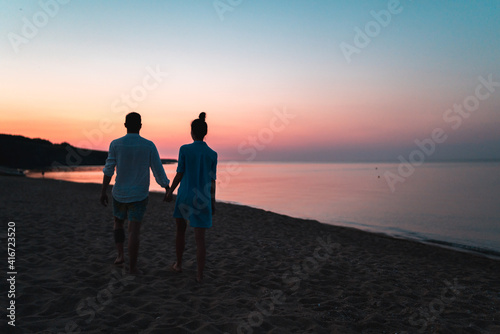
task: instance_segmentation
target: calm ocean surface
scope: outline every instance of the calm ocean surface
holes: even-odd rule
[[[398,164],[370,163],[228,163],[220,162],[218,166],[218,179],[217,198],[221,201],[244,204],[295,217],[314,219],[327,224],[353,227],[363,230],[387,234],[396,237],[411,239],[477,252],[500,258],[500,163],[427,163],[416,168],[412,175],[405,178],[405,182],[396,183],[392,192],[385,178],[386,171],[398,175]],[[79,182],[102,183],[102,167],[82,167],[70,172],[47,172],[44,177]],[[172,180],[175,174],[176,164],[164,165],[168,177]],[[162,191],[152,177],[151,191]],[[41,175],[31,174],[35,178]]]

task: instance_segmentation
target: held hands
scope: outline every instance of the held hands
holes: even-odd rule
[[[170,189],[167,189],[165,194],[164,199],[163,201],[167,202],[171,202],[173,200],[172,189],[173,188],[168,188]]]

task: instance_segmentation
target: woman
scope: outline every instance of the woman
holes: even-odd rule
[[[174,210],[174,216],[177,225],[176,242],[176,249],[177,261],[172,264],[171,269],[177,272],[182,272],[182,260],[185,244],[185,233],[188,220],[191,227],[194,227],[197,250],[197,281],[202,283],[205,260],[205,231],[212,226],[212,216],[215,211],[215,187],[217,155],[204,141],[208,128],[205,121],[206,115],[203,111],[191,124],[191,136],[194,142],[181,146],[179,153],[177,173],[168,192],[165,196],[166,201],[171,201],[173,192],[180,183]]]

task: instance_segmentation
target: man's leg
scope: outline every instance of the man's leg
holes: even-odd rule
[[[206,252],[205,245],[205,233],[206,229],[204,228],[194,228],[195,232],[195,237],[197,248],[197,281],[201,283],[201,282],[203,278],[203,274],[205,263]]]
[[[114,238],[117,251],[117,257],[114,263],[115,264],[123,264],[124,262],[124,243],[125,235],[123,226],[124,224],[124,220],[114,217]]]
[[[187,221],[181,218],[176,218],[177,231],[176,232],[176,250],[177,262],[173,265],[172,269],[179,272],[182,271],[182,262],[183,254],[185,247],[185,233],[187,225]]]
[[[130,263],[129,270],[131,274],[138,274],[137,266],[137,262],[139,249],[140,239],[140,232],[141,222],[131,221],[129,223],[129,239],[128,243],[129,263]]]

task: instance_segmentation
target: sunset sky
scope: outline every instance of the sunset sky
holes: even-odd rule
[[[418,147],[416,142],[432,138],[433,130],[441,128],[446,138],[427,159],[500,159],[500,1],[460,0],[385,1],[311,0],[256,0],[66,1],[61,0],[21,1],[0,0],[0,133],[24,135],[87,148],[107,150],[110,141],[125,134],[124,117],[128,112],[137,111],[144,117],[141,135],[155,142],[163,158],[176,158],[179,146],[191,141],[189,124],[202,111],[206,111],[209,131],[206,142],[218,152],[221,160],[334,161],[397,160],[399,155],[407,157]]]

